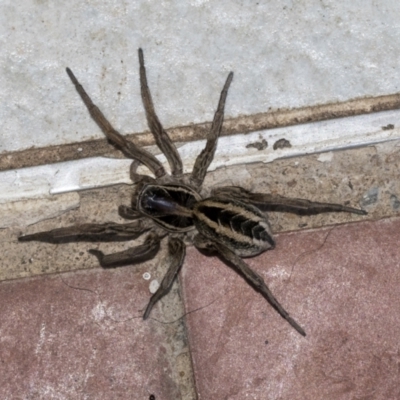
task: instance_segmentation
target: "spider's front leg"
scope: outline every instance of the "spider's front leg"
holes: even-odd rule
[[[243,188],[235,186],[227,186],[225,187],[217,188],[212,191],[213,196],[229,199],[235,199],[240,201],[244,201],[251,204],[264,211],[278,211],[294,213],[302,215],[310,215],[328,212],[345,212],[363,215],[368,213],[364,210],[333,203],[328,203],[314,202],[309,200],[296,198],[290,198],[274,194],[253,193]]]
[[[146,319],[148,318],[153,307],[158,301],[168,293],[172,286],[173,282],[177,275],[183,263],[185,255],[185,245],[182,240],[177,238],[171,237],[168,243],[168,250],[169,256],[168,256],[170,265],[167,272],[162,281],[160,286],[150,299],[142,319]]]
[[[195,162],[190,180],[195,187],[198,188],[202,185],[208,168],[212,161],[216,148],[218,139],[220,135],[222,128],[224,117],[224,109],[229,87],[233,78],[233,72],[230,72],[226,80],[225,84],[221,93],[217,109],[215,113],[210,132],[207,136],[206,146],[198,156]]]
[[[118,213],[122,218],[130,220],[138,219],[144,216],[137,209],[137,196],[141,193],[143,189],[146,185],[152,183],[156,185],[157,181],[151,177],[143,175],[136,174],[137,162],[132,162],[130,169],[130,175],[133,182],[135,186],[134,192],[132,196],[131,202],[131,206],[124,205],[120,205],[118,209]]]
[[[150,226],[144,221],[139,220],[131,223],[122,224],[114,223],[92,224],[85,224],[74,226],[54,229],[49,231],[45,231],[21,236],[17,239],[20,241],[38,241],[50,243],[63,243],[77,241],[87,241],[91,242],[104,241],[122,241],[135,239],[150,229]]]
[[[207,239],[201,235],[197,235],[194,240],[194,244],[198,249],[205,250],[213,250],[218,252],[238,273],[242,275],[245,279],[252,287],[263,295],[263,296],[280,315],[298,332],[303,336],[306,336],[304,329],[293,319],[277,300],[265,283],[262,277],[255,272],[238,256],[232,251],[222,244]]]
[[[118,208],[118,213],[122,218],[130,220],[134,220],[138,219],[142,217],[142,214],[138,212],[135,208],[128,206],[124,205],[120,205]]]
[[[116,130],[113,127],[100,110],[93,102],[73,73],[69,68],[65,68],[67,73],[88,110],[91,116],[109,140],[115,145],[119,147],[126,156],[140,162],[146,166],[153,172],[156,177],[160,177],[165,175],[165,171],[161,163],[150,153],[145,150],[140,148],[133,143],[129,141]]]
[[[138,51],[140,68],[140,80],[142,101],[145,109],[148,125],[156,141],[157,145],[166,157],[171,168],[172,175],[181,175],[183,170],[180,156],[175,146],[166,132],[156,114],[150,91],[148,86],[145,66],[143,52],[140,47]]]

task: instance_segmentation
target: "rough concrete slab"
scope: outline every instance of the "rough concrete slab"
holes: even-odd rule
[[[350,394],[363,396],[369,393],[377,399],[398,395],[393,385],[398,354],[394,342],[399,323],[396,315],[397,293],[391,285],[398,285],[397,267],[400,257],[397,253],[399,222],[395,219],[336,227],[332,230],[309,231],[278,235],[278,248],[248,262],[261,273],[269,271],[265,276],[277,297],[307,331],[307,339],[300,338],[261,298],[227,267],[190,249],[183,269],[188,311],[205,308],[189,314],[191,353],[187,347],[185,329],[180,318],[184,313],[178,285],[155,309],[153,318],[165,322],[177,321],[177,326],[150,320],[151,332],[142,327],[140,318],[115,324],[106,315],[114,316],[113,300],[116,295],[125,315],[138,317],[149,299],[151,281],[160,281],[165,271],[162,252],[152,261],[137,267],[111,271],[96,270],[97,261],[86,251],[98,247],[108,253],[132,246],[132,242],[95,244],[81,243],[59,244],[19,243],[15,240],[19,234],[86,222],[122,221],[117,215],[117,205],[129,204],[132,187],[122,185],[78,193],[80,207],[51,220],[44,220],[28,228],[1,229],[1,280],[8,281],[0,284],[2,330],[7,367],[4,371],[4,393],[17,388],[40,399],[69,387],[67,394],[92,393],[119,393],[128,379],[127,397],[137,387],[147,390],[147,384],[161,394],[189,393],[186,398],[194,398],[190,357],[194,357],[198,392],[201,398],[208,398],[213,389],[216,394],[263,399],[275,395],[292,399],[305,393],[314,399],[322,389],[326,399],[349,398]],[[369,212],[367,218],[339,213],[308,217],[276,213],[269,213],[275,233],[367,219],[375,220],[399,214],[400,187],[398,180],[399,147],[388,143],[363,148],[276,161],[268,165],[255,164],[223,168],[207,175],[205,186],[242,185],[249,189],[365,207]],[[132,347],[134,360],[147,361],[143,374],[133,374],[127,356]],[[41,340],[48,345],[38,356],[33,351]],[[103,319],[96,321],[92,311],[99,308]],[[33,275],[43,275],[38,279],[18,280]],[[364,333],[359,325],[363,319],[368,326]],[[52,276],[46,274],[66,271],[76,272]],[[108,353],[111,346],[116,346],[118,353]],[[85,335],[74,348],[73,340]],[[143,273],[150,273],[152,279],[144,280]],[[157,369],[160,362],[168,373]],[[150,369],[156,378],[149,382]],[[90,350],[90,346],[100,349],[96,354]],[[80,378],[69,372],[75,368]],[[63,375],[58,384],[57,375],[60,371]],[[33,386],[43,392],[31,392]],[[46,325],[41,339],[42,322]],[[61,352],[63,363],[56,356]],[[92,269],[84,273],[75,270]]]
[[[46,198],[37,199],[26,201],[19,201],[3,203],[0,202],[0,229],[2,228],[28,226],[44,220],[54,218],[78,207],[79,207],[80,198],[77,193],[71,192],[73,193],[67,193],[57,196],[50,196]]]
[[[106,271],[99,269],[89,271],[5,282],[0,284],[0,399],[148,399],[151,393],[158,399],[195,399],[188,351],[182,320],[172,323],[166,323],[177,319],[177,308],[164,307],[162,315],[156,309],[152,318],[144,322],[141,317],[150,295],[146,282],[142,277],[143,269],[122,268]]]
[[[303,338],[282,319],[261,296],[246,284],[242,278],[216,258],[207,258],[193,249],[189,251],[183,272],[184,294],[187,311],[196,310],[187,316],[188,330],[199,399],[333,399],[396,399],[400,398],[399,377],[400,354],[399,343],[400,319],[400,252],[398,244],[400,239],[400,218],[356,223],[325,229],[276,235],[278,247],[246,262],[264,278],[275,295],[288,311],[306,329],[307,337]]]
[[[324,202],[335,202],[366,209],[369,213],[367,217],[343,213],[333,213],[300,217],[290,214],[270,213],[269,216],[274,232],[288,231],[367,219],[377,219],[398,215],[400,211],[400,183],[398,179],[400,147],[398,141],[361,148],[315,155],[278,160],[268,164],[257,163],[222,168],[207,175],[204,186],[205,197],[211,188],[226,185],[238,185],[250,190],[278,194],[290,197],[306,198]],[[13,228],[0,230],[0,241],[5,248],[0,255],[0,280],[20,278],[40,274],[97,267],[97,260],[86,251],[94,246],[86,243],[74,243],[55,245],[35,242],[19,243],[16,238],[22,233],[29,233],[87,222],[124,222],[117,214],[118,205],[129,204],[133,187],[126,184],[107,188],[78,192],[80,207],[51,220],[47,220],[50,209],[35,215],[39,220],[41,216],[45,220],[25,229],[26,217],[16,221]],[[98,244],[94,247],[110,252],[121,250],[132,245],[132,242]],[[28,201],[24,207],[31,212],[35,203]]]
[[[0,40],[2,51],[0,55],[0,130],[2,137],[0,153],[16,151],[29,148],[77,142],[102,137],[101,133],[83,110],[82,105],[65,72],[67,66],[71,68],[115,126],[125,132],[142,132],[147,129],[139,92],[137,48],[143,47],[149,74],[149,82],[160,119],[166,127],[181,126],[211,120],[223,80],[231,69],[235,71],[235,91],[230,97],[227,117],[265,113],[268,109],[293,108],[398,92],[400,35],[397,19],[399,4],[390,0],[373,3],[340,1],[330,2],[311,1],[299,3],[261,2],[250,5],[236,0],[225,0],[217,3],[201,0],[182,3],[112,0],[103,4],[73,0],[67,3],[53,3],[50,8],[46,2],[22,0],[18,3],[2,2],[0,16]]]

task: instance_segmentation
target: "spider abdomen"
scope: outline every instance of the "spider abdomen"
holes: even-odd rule
[[[194,223],[199,233],[212,240],[222,244],[241,257],[247,257],[254,256],[274,247],[275,245],[269,224],[263,213],[255,207],[247,203],[236,200],[229,200],[216,197],[212,197],[195,203],[193,210],[193,215]]]

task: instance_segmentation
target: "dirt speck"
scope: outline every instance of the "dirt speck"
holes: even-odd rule
[[[291,148],[292,146],[290,142],[284,138],[280,139],[274,143],[273,148],[274,150],[286,148]]]
[[[264,139],[261,140],[261,141],[248,144],[247,146],[246,144],[246,148],[255,148],[260,151],[266,149],[268,146],[268,142]]]

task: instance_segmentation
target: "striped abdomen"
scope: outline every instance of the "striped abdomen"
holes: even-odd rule
[[[229,200],[216,197],[212,197],[195,203],[193,210],[193,216],[194,222],[199,233],[212,240],[224,245],[239,256],[244,257],[254,256],[261,253],[266,250],[274,247],[275,245],[267,219],[260,210],[249,204],[236,200]]]

